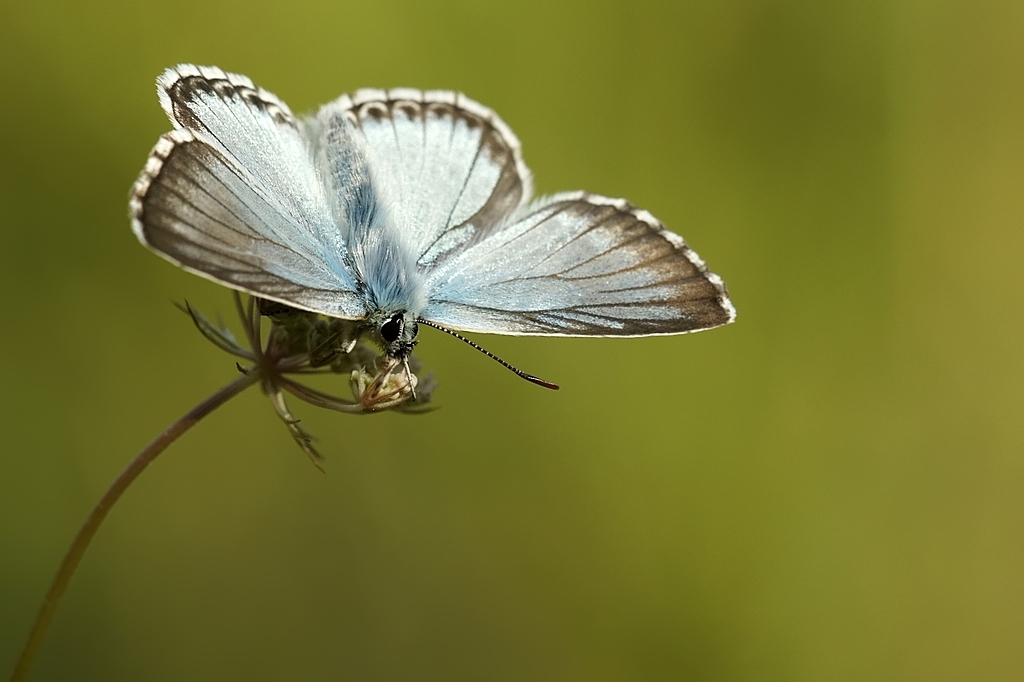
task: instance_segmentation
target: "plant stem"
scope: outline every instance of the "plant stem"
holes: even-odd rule
[[[72,542],[47,593],[17,664],[10,679],[11,682],[20,682],[26,678],[35,655],[41,644],[61,599],[69,584],[75,571],[92,539],[112,507],[131,484],[154,459],[174,441],[211,412],[260,379],[259,371],[251,371],[238,378],[207,398],[163,432],[132,460],[107,490],[92,510]]]

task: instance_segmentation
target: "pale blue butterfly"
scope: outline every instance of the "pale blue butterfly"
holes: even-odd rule
[[[532,176],[522,160],[518,138],[493,112],[455,91],[361,90],[325,105],[313,115],[297,118],[282,101],[244,77],[212,67],[184,65],[169,69],[157,79],[160,102],[176,129],[161,137],[132,190],[130,208],[133,230],[141,242],[172,262],[192,272],[250,294],[329,316],[363,321],[391,359],[404,362],[415,344],[420,322],[464,338],[452,331],[541,336],[644,336],[693,332],[733,322],[736,314],[723,283],[685,243],[650,214],[622,200],[573,191],[531,201]],[[556,387],[500,361],[521,376],[544,386]]]

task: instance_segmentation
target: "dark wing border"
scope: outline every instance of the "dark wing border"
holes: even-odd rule
[[[176,150],[190,144],[204,145],[214,153],[220,154],[216,149],[187,129],[177,129],[161,136],[151,152],[144,167],[130,191],[129,204],[129,215],[133,232],[141,244],[164,259],[186,271],[221,285],[267,299],[312,312],[347,319],[361,319],[361,315],[327,310],[324,303],[317,303],[317,294],[322,294],[326,305],[335,307],[346,301],[352,305],[356,302],[347,300],[354,292],[343,290],[317,289],[294,283],[272,274],[252,263],[237,261],[248,268],[235,270],[237,274],[249,273],[254,275],[262,273],[265,277],[264,286],[271,280],[276,281],[279,292],[275,293],[266,285],[262,291],[239,282],[235,282],[189,265],[162,248],[157,247],[147,235],[147,230],[154,229],[146,224],[146,199],[151,188],[159,178],[166,162]],[[305,295],[314,301],[306,304],[300,300]],[[219,254],[220,258],[239,259],[226,254]],[[216,240],[211,234],[206,236]]]
[[[686,278],[702,280],[711,286],[710,295],[688,300],[694,304],[694,314],[702,312],[701,320],[688,327],[681,325],[682,318],[669,320],[631,320],[602,315],[592,310],[601,304],[575,306],[535,311],[513,311],[475,306],[453,301],[442,301],[443,305],[491,311],[495,320],[526,321],[534,328],[526,331],[496,330],[456,324],[426,315],[424,319],[462,331],[513,336],[547,336],[581,338],[633,338],[649,336],[667,336],[698,332],[732,323],[736,318],[736,311],[722,278],[709,270],[705,262],[685,241],[681,236],[669,230],[647,210],[635,206],[624,199],[607,197],[583,191],[561,193],[540,199],[521,209],[516,216],[518,222],[537,212],[564,204],[565,207],[552,211],[552,215],[578,204],[585,204],[591,207],[611,207],[621,215],[628,215],[651,230],[651,236],[663,239],[693,267],[696,273]],[[575,313],[591,317],[602,317],[623,324],[622,332],[596,327],[594,332],[563,331],[547,319],[559,318],[563,312]],[[549,216],[530,229],[540,229]],[[581,235],[577,235],[559,248],[564,248]],[[644,326],[642,330],[630,331],[630,327]],[[586,229],[599,227],[602,220]],[[702,301],[708,301],[706,305],[695,305]]]

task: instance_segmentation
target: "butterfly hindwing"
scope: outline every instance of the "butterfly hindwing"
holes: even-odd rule
[[[302,133],[300,124],[285,104],[270,93],[256,86],[245,76],[226,73],[214,67],[179,66],[166,71],[157,79],[158,91],[163,108],[177,128],[189,130],[236,161],[239,167],[245,169],[255,182],[256,190],[268,194],[266,199],[300,226],[309,229],[322,228],[330,213],[326,198],[314,170],[307,143]]]
[[[388,224],[401,233],[401,239],[421,268],[430,268],[453,253],[485,238],[531,196],[531,175],[522,160],[518,139],[494,112],[460,94],[448,91],[422,91],[404,88],[389,90],[360,90],[353,97],[345,96],[326,106],[344,108],[363,143],[374,186],[388,216]]]
[[[474,245],[428,275],[429,302],[423,318],[457,330],[514,335],[633,336],[686,333],[730,323],[736,315],[720,277],[709,272],[701,259],[675,234],[665,229],[652,215],[625,202],[578,192],[556,195],[519,210],[512,221],[483,242]]]
[[[723,283],[683,241],[648,213],[623,201],[580,192],[560,194],[529,204],[533,184],[514,133],[490,110],[454,91],[364,90],[335,100],[307,118],[295,118],[285,104],[246,78],[209,67],[182,65],[169,70],[157,80],[161,103],[177,129],[162,137],[131,192],[132,226],[141,241],[174,262],[218,282],[308,310],[355,320],[398,311],[457,330],[515,335],[630,336],[686,333],[730,323],[736,315]]]
[[[134,231],[143,243],[183,267],[226,285],[286,303],[340,317],[358,318],[364,315],[356,281],[344,263],[345,251],[343,236],[336,225],[300,129],[286,106],[264,90],[256,89],[248,79],[211,68],[183,65],[166,72],[157,82],[162,102],[177,129],[161,138],[133,189],[130,207]]]

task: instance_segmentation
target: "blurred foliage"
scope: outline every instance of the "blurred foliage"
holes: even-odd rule
[[[1009,680],[1024,677],[1024,418],[1024,277],[1024,40],[1024,3],[737,0],[682,2],[173,2],[9,0],[0,9],[0,280],[5,290],[0,463],[0,674],[9,669],[65,546],[92,504],[124,464],[163,428],[236,373],[231,361],[202,340],[172,301],[232,313],[228,291],[172,267],[136,244],[126,217],[127,191],[166,123],[152,83],[165,66],[187,61],[243,72],[302,112],[357,87],[455,87],[495,109],[517,131],[541,192],[580,188],[635,201],[682,234],[727,281],[740,315],[734,326],[693,336],[627,340],[476,338],[492,351],[564,388],[556,394],[527,384],[450,337],[424,329],[419,352],[440,383],[430,415],[353,417],[296,406],[327,458],[325,477],[308,465],[257,390],[222,408],[167,452],[122,499],[86,557],[38,659],[34,680],[532,679],[567,680]]]

